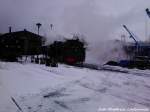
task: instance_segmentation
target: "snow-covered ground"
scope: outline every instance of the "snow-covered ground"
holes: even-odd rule
[[[150,104],[150,74],[150,70],[143,71],[139,71],[140,74],[144,73],[148,75],[140,75],[132,74],[104,71],[100,71],[92,70],[85,68],[81,68],[73,67],[65,65],[61,65],[57,68],[47,67],[43,65],[39,65],[26,63],[26,64],[0,62],[0,112],[19,112],[15,105],[11,100],[10,97],[14,97],[17,102],[20,106],[24,112],[97,112],[102,111],[99,109],[106,108],[119,108],[124,109],[128,108],[147,109],[139,112],[144,112],[149,110]]]

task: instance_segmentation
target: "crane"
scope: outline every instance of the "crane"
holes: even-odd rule
[[[129,33],[131,39],[132,38],[135,42],[136,47],[136,51],[138,54],[139,50],[139,42],[135,39],[135,35],[128,29],[126,25],[123,25],[123,26],[128,33]]]
[[[131,38],[135,41],[136,45],[139,45],[138,41],[136,40],[134,34],[128,29],[126,25],[123,25],[123,26],[128,33],[129,33],[130,37]]]

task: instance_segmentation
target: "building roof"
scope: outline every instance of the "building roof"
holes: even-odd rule
[[[11,38],[9,37],[16,38],[14,37],[25,38],[23,37],[27,38],[30,37],[31,38],[35,38],[35,37],[40,39],[44,38],[41,36],[26,30],[24,30],[22,31],[13,32],[2,34],[4,35],[0,35],[0,38]]]

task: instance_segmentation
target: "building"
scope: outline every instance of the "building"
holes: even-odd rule
[[[128,55],[132,58],[138,57],[142,57],[149,58],[150,60],[150,43],[146,42],[139,42],[139,45],[137,45],[134,43],[127,43],[124,47],[127,54]]]
[[[7,60],[12,59],[12,60],[15,59],[17,57],[24,55],[39,55],[41,52],[41,48],[44,38],[42,36],[38,35],[26,30],[14,32],[11,32],[11,29],[10,32],[2,35],[0,37],[0,58],[9,59]]]

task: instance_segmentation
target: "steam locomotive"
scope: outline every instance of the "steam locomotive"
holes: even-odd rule
[[[65,42],[60,41],[56,41],[52,44],[47,46],[45,46],[45,53],[44,53],[46,56],[47,57],[52,61],[57,62],[69,64],[73,64],[80,63],[84,62],[85,58],[85,46],[84,42],[81,42],[78,38],[76,39],[72,39],[64,41]]]

